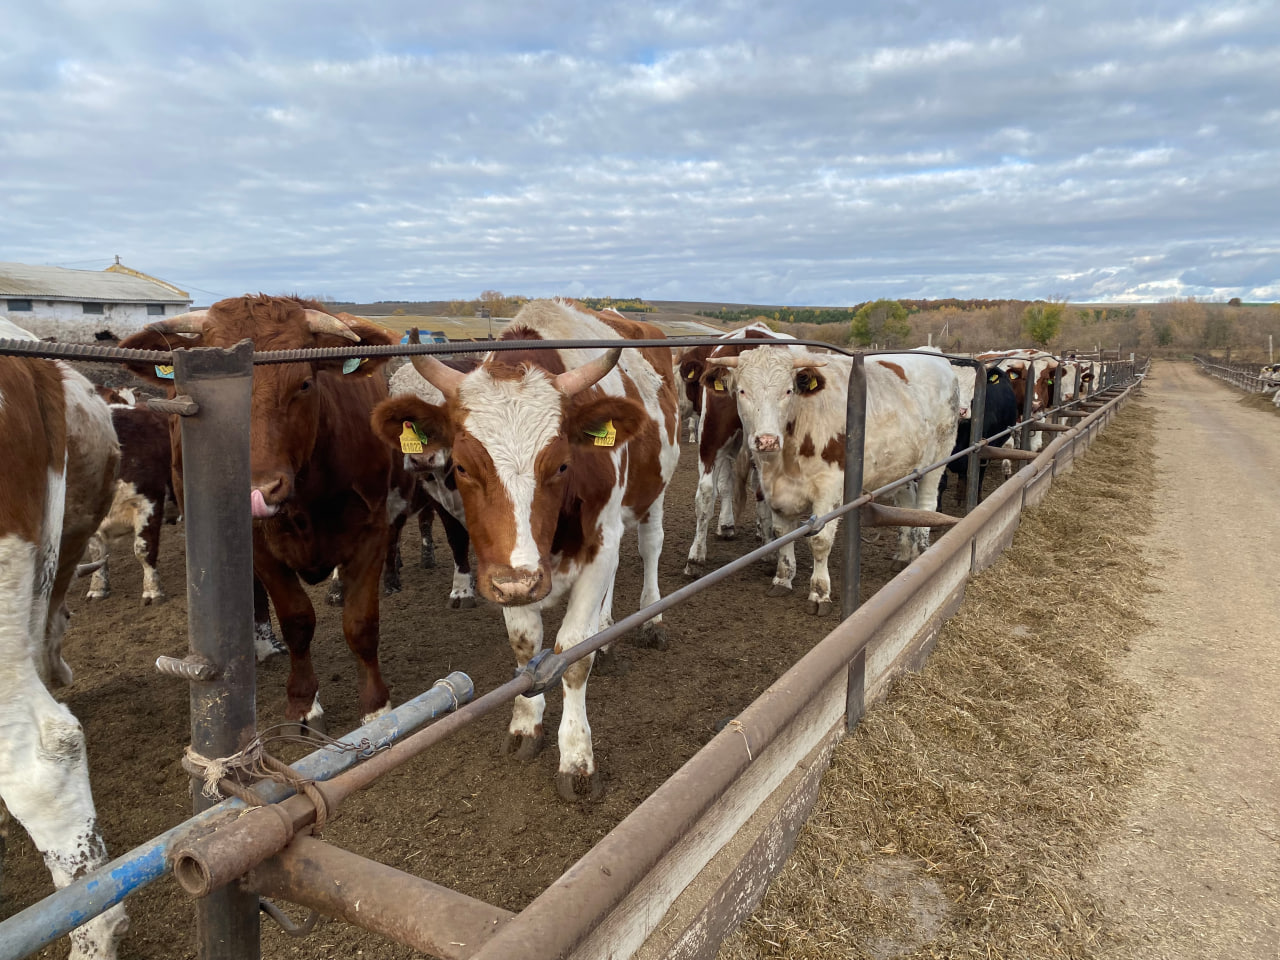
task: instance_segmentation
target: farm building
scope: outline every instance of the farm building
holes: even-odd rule
[[[171,284],[122,265],[118,260],[104,271],[80,270],[0,261],[0,312],[39,337],[68,342],[92,342],[96,339],[122,338],[160,317],[177,315],[190,308],[192,300],[188,293]]]

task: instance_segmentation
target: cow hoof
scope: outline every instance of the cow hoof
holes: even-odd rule
[[[718,540],[730,541],[736,539],[736,529],[732,526],[726,526],[718,529],[716,536]]]
[[[633,642],[638,646],[663,651],[668,649],[669,643],[666,631],[660,624],[646,623],[633,635]]]
[[[625,676],[630,670],[630,662],[620,656],[612,646],[596,651],[591,672],[597,676],[620,677]]]
[[[293,738],[327,742],[327,723],[324,716],[320,714],[317,718],[288,721],[280,725],[280,735],[285,738]]]
[[[683,570],[684,576],[695,578],[702,575],[702,564],[697,561],[689,560],[686,564]]]
[[[910,565],[910,561],[906,561],[895,558],[890,565],[891,572],[898,573],[905,569]]]
[[[474,596],[460,597],[459,608],[464,609],[473,609],[476,605],[476,599]]]
[[[534,759],[542,752],[545,742],[542,734],[529,735],[523,734],[515,734],[507,732],[502,751],[503,755],[514,755],[517,760],[528,761]]]
[[[383,597],[388,597],[402,592],[402,589],[400,585],[384,585],[383,592]]]
[[[145,606],[149,606],[153,604],[161,604],[167,599],[165,594],[154,594],[156,595],[143,596],[142,603]]]
[[[807,612],[812,615],[823,617],[827,616],[830,612],[833,606],[832,601],[828,600],[817,601],[809,600],[807,606]]]
[[[339,581],[329,588],[325,598],[326,603],[331,606],[343,606],[344,601],[343,588]]]
[[[584,800],[598,800],[603,794],[603,785],[598,768],[591,775],[561,772],[556,774],[556,785],[559,796],[566,801],[573,802]]]
[[[774,597],[782,597],[789,596],[792,592],[792,588],[779,584],[775,584],[771,586],[767,596]]]
[[[109,591],[89,591],[86,595],[86,600],[96,600],[109,598],[110,594]]]
[[[434,551],[429,551],[425,549],[421,552],[420,563],[421,569],[434,569],[436,566],[436,561]]]

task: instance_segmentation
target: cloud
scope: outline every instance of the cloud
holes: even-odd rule
[[[472,296],[487,287],[533,295],[568,292],[838,305],[884,296],[1066,296],[1086,300],[1179,295],[1260,297],[1280,285],[1280,267],[1271,252],[1280,246],[1280,128],[1273,100],[1280,74],[1280,22],[1273,3],[1078,2],[1036,7],[1006,3],[673,2],[657,6],[572,2],[514,5],[483,0],[445,10],[406,1],[356,7],[331,2],[116,4],[110,17],[81,1],[19,5],[0,44],[0,186],[6,226],[0,259],[64,264],[121,255],[127,263],[216,297],[260,290],[378,299]]]

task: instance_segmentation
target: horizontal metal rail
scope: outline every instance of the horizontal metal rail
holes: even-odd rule
[[[185,821],[0,922],[0,960],[18,960],[61,937],[169,872],[174,845],[197,829],[204,829],[224,816],[248,808],[242,800],[232,798]],[[291,765],[298,776],[321,783],[342,773],[366,757],[379,754],[427,722],[471,700],[475,687],[466,673],[454,672],[425,692],[339,739],[336,746],[323,747]],[[267,804],[279,803],[294,793],[291,787],[265,781],[254,788]]]
[[[1203,371],[1215,377],[1252,393],[1271,393],[1280,387],[1280,380],[1260,376],[1260,365],[1243,366],[1217,363],[1197,355],[1194,359],[1200,366]]]

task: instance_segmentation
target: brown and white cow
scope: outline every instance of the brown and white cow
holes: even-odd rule
[[[317,584],[338,568],[346,587],[342,626],[347,644],[357,658],[360,713],[365,720],[386,711],[389,695],[378,662],[380,576],[387,551],[388,528],[387,503],[391,471],[390,453],[369,428],[369,413],[386,395],[385,377],[374,374],[383,361],[372,359],[345,374],[343,361],[313,361],[254,367],[250,432],[251,482],[245,505],[253,514],[253,566],[262,594],[255,592],[255,619],[265,612],[264,595],[274,607],[291,660],[285,719],[323,729],[323,715],[310,650],[316,615],[302,582]],[[388,331],[354,317],[338,318],[313,301],[260,295],[222,300],[208,308],[154,324],[121,342],[124,348],[229,347],[244,339],[252,340],[257,351],[391,344]],[[163,386],[155,371],[133,365],[134,372]],[[180,441],[173,435],[172,444],[180,457]]]
[[[664,338],[658,328],[608,312],[595,313],[567,300],[540,300],[523,305],[501,341],[527,341],[530,349],[491,352],[477,369],[465,374],[429,356],[413,357],[414,366],[444,397],[441,407],[418,401],[400,412],[424,434],[449,446],[477,562],[477,588],[485,598],[501,605],[517,662],[523,667],[543,646],[542,609],[564,597],[568,606],[554,645],[562,653],[612,621],[612,592],[624,528],[636,526],[644,571],[641,606],[659,599],[657,567],[662,545],[664,494],[679,454],[676,391],[669,348],[621,349],[627,340]],[[600,795],[601,788],[586,710],[586,688],[592,656],[571,665],[562,680],[564,702],[559,737],[558,792],[566,799]],[[542,750],[544,697],[517,698],[504,749],[526,760]],[[538,340],[597,339],[620,342],[614,349],[537,350]],[[374,413],[374,423],[393,423],[385,442],[399,446],[396,423]]]
[[[94,571],[86,597],[91,600],[107,598],[110,594],[108,555],[110,539],[124,535],[132,536],[133,553],[143,569],[142,604],[147,605],[165,599],[157,567],[166,496],[171,493],[171,455],[168,416],[144,407],[122,402],[110,404],[112,422],[121,446],[121,465],[110,510],[97,531],[90,546],[90,554],[104,563]]]
[[[1014,392],[1019,423],[1022,419],[1029,383],[1032,391],[1032,419],[1041,419],[1044,411],[1053,403],[1054,379],[1058,371],[1059,361],[1047,352],[1033,348],[1018,348],[980,354],[975,357],[991,366],[998,367],[1006,372]],[[1027,449],[1037,453],[1043,447],[1043,433],[1033,430]],[[1008,478],[1012,472],[1012,465],[1007,459],[1001,462],[1002,474]],[[1015,446],[1015,440],[1012,435],[1005,443],[1006,448]]]
[[[61,643],[69,617],[64,600],[81,554],[110,504],[119,454],[107,407],[84,378],[61,362],[0,356],[0,433],[7,448],[0,473],[0,795],[41,852],[56,887],[62,887],[107,861],[91,792],[83,728],[67,707],[50,696],[49,686],[70,683],[71,672],[61,655]],[[116,905],[71,933],[72,960],[112,960],[129,922],[122,905]],[[0,339],[37,339],[28,332],[0,318]]]
[[[786,534],[812,516],[828,513],[843,501],[846,408],[851,357],[762,345],[735,357],[720,358],[708,367],[703,380],[724,382],[735,398],[746,444],[759,465],[764,496],[773,512],[776,533]],[[948,360],[934,354],[913,352],[866,359],[866,423],[863,456],[863,490],[870,491],[948,456],[955,442],[959,405],[958,380]],[[808,599],[808,611],[823,616],[832,606],[828,561],[837,524],[828,523],[810,539],[815,562]],[[935,510],[941,467],[894,492],[897,506]],[[929,545],[928,527],[902,527],[895,559],[904,566]],[[781,548],[772,593],[789,594],[795,573],[794,544]]]
[[[724,345],[704,345],[687,349],[680,362],[679,375],[683,390],[700,413],[698,428],[698,481],[695,496],[695,531],[684,572],[689,576],[697,576],[706,560],[708,534],[718,495],[721,503],[717,531],[718,539],[729,540],[736,538],[736,514],[742,513],[746,502],[755,502],[756,476],[742,467],[752,461],[739,456],[744,449],[741,423],[734,397],[723,380],[713,378],[704,384],[703,373],[721,357],[735,357],[752,348],[752,341],[789,340],[794,338],[773,331],[763,323],[752,323],[723,336]],[[767,540],[772,521],[763,500],[757,510],[757,531]]]

